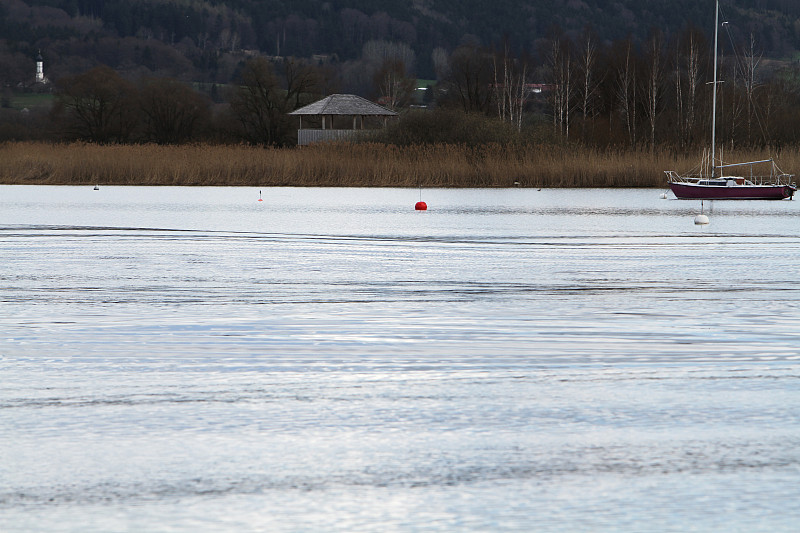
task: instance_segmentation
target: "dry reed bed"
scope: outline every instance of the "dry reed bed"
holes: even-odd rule
[[[547,145],[534,145],[525,147],[432,145],[400,147],[377,144],[327,144],[295,149],[275,149],[246,146],[188,145],[184,146],[17,143],[0,144],[0,182],[7,184],[75,185],[80,184],[232,186],[287,186],[478,187],[512,187],[517,181],[521,187],[661,187],[665,185],[664,169],[687,170],[697,165],[700,155],[678,156],[666,150],[653,152],[601,150]],[[781,153],[781,167],[790,172],[800,164],[800,154],[794,149]],[[725,154],[728,159],[760,159],[768,157],[763,151],[741,151]]]

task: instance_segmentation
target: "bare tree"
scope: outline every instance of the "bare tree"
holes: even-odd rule
[[[323,73],[318,67],[310,63],[306,60],[293,57],[287,57],[282,61],[283,75],[286,89],[285,102],[285,111],[292,111],[307,103],[302,101],[302,97],[319,92],[323,83]]]
[[[208,100],[185,84],[172,79],[151,78],[143,80],[139,95],[140,110],[144,119],[144,132],[147,139],[162,144],[171,144],[191,141],[198,128],[210,120],[210,113]]]
[[[98,66],[84,73],[62,79],[59,83],[53,113],[55,117],[63,118],[63,123],[67,134],[85,140],[102,143],[113,142],[125,142],[130,138],[138,124],[135,101],[135,91],[133,85],[122,78],[112,69],[106,66]]]
[[[402,61],[398,59],[386,59],[381,67],[376,73],[374,77],[374,82],[380,95],[381,101],[389,108],[394,110],[407,105],[410,100],[415,88],[415,80],[406,75],[406,68]]]
[[[525,102],[529,94],[527,86],[527,76],[528,68],[526,59],[516,59],[511,56],[508,43],[505,43],[501,53],[495,52],[493,56],[493,63],[494,81],[493,85],[494,99],[497,109],[498,117],[502,120],[515,125],[521,131],[523,113]]]
[[[447,51],[443,48],[437,47],[433,49],[431,56],[437,78],[440,81],[444,80],[449,76],[450,72],[449,57]]]
[[[645,114],[650,127],[650,147],[653,152],[655,148],[656,132],[656,125],[661,109],[661,102],[663,95],[663,79],[664,75],[663,54],[662,50],[663,46],[663,37],[660,31],[656,30],[651,35],[647,43],[646,54],[645,103]]]
[[[594,107],[599,85],[601,81],[596,74],[596,67],[598,56],[596,38],[590,29],[586,27],[581,40],[581,53],[579,59],[579,63],[580,83],[579,88],[580,104],[582,116],[582,139],[586,141],[586,128],[590,115],[594,114]]]
[[[393,60],[401,62],[405,66],[407,73],[413,72],[415,67],[416,59],[415,53],[408,44],[399,42],[394,42],[382,40],[374,40],[366,42],[362,49],[362,58],[366,63],[372,77],[384,64],[388,60]]]
[[[240,38],[237,32],[232,30],[228,28],[223,28],[219,35],[219,39],[220,47],[224,49],[228,50],[232,52],[236,50],[239,44]]]
[[[231,111],[240,123],[244,135],[250,142],[269,145],[286,143],[286,132],[288,121],[285,115],[286,100],[272,64],[264,58],[257,58],[248,61],[245,65],[241,77],[240,83],[230,102]]]
[[[637,118],[636,108],[637,109],[636,91],[637,87],[636,70],[636,58],[634,54],[632,41],[629,37],[623,44],[623,48],[620,61],[616,69],[616,85],[615,89],[616,99],[623,117],[629,143],[632,149],[636,144],[637,140],[636,124]]]
[[[571,43],[566,39],[556,35],[549,42],[548,64],[550,72],[550,80],[552,87],[550,94],[550,99],[552,110],[554,133],[563,138],[569,138],[570,120],[574,89],[572,74],[573,69]]]
[[[748,47],[741,55],[737,66],[741,75],[745,98],[747,130],[747,142],[749,146],[752,142],[752,137],[753,121],[756,113],[754,96],[756,90],[760,85],[757,75],[757,71],[762,55],[760,52],[756,52],[754,35],[751,33]]]
[[[450,74],[448,78],[447,89],[453,98],[457,99],[464,111],[468,113],[473,112],[488,113],[491,108],[492,93],[491,89],[492,75],[491,63],[485,51],[476,45],[472,44],[459,46],[450,56]]]
[[[676,47],[675,70],[675,93],[678,122],[679,145],[685,149],[693,145],[697,122],[697,104],[701,85],[702,63],[702,51],[705,47],[701,33],[695,29],[688,29],[681,37]]]

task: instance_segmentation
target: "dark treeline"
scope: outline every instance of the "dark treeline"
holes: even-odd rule
[[[403,112],[400,122],[381,135],[382,141],[399,144],[446,142],[474,144],[484,142],[571,142],[593,147],[615,147],[640,150],[664,147],[685,152],[708,145],[711,113],[712,48],[701,31],[689,28],[669,41],[656,31],[640,45],[629,39],[605,43],[589,28],[575,38],[554,31],[535,53],[516,55],[508,44],[487,48],[471,42],[433,56],[439,82],[420,95],[406,65],[409,49],[389,43],[374,43],[369,73],[369,96]],[[295,143],[297,125],[286,114],[339,89],[342,72],[310,59],[254,57],[244,62],[234,85],[188,84],[169,77],[144,76],[132,81],[105,65],[55,81],[52,109],[24,115],[13,109],[0,109],[0,139],[77,140],[105,143],[152,142],[169,145],[190,142],[245,143],[288,147]],[[717,142],[732,148],[771,148],[800,144],[800,71],[795,63],[764,60],[753,37],[725,50],[719,68]],[[427,111],[410,112],[413,102]]]
[[[63,78],[57,82],[53,104],[44,122],[49,126],[38,131],[42,140],[77,140],[101,143],[128,143],[151,142],[159,144],[179,144],[193,142],[236,143],[242,142],[267,146],[293,145],[296,133],[287,113],[318,98],[326,89],[326,70],[305,61],[289,57],[278,63],[262,58],[254,58],[243,64],[238,85],[198,87],[169,78],[144,77],[132,83],[107,66],[99,66],[77,75]]]
[[[631,38],[604,43],[589,27],[577,38],[570,39],[556,33],[542,44],[540,52],[541,63],[528,66],[527,70],[535,70],[547,83],[547,113],[554,138],[581,142],[594,146],[624,146],[653,149],[660,145],[684,151],[708,145],[710,141],[713,87],[713,51],[703,32],[690,27],[669,39],[656,29],[638,46]],[[726,46],[720,46],[718,71],[717,142],[728,147],[779,147],[800,142],[800,69],[796,62],[783,62],[765,59],[753,34],[740,38],[723,31]],[[525,78],[526,60],[522,58],[502,68],[518,78],[520,84]]]
[[[24,82],[30,75],[30,61],[41,49],[53,80],[85,71],[98,64],[106,64],[118,72],[174,78],[184,81],[228,84],[237,79],[243,56],[255,55],[311,57],[342,64],[352,71],[359,71],[365,45],[376,40],[406,46],[414,55],[414,65],[406,65],[418,78],[432,79],[436,73],[434,54],[441,49],[449,53],[462,43],[472,40],[486,45],[507,39],[514,50],[537,50],[551,28],[557,25],[574,41],[587,23],[601,30],[600,38],[605,44],[630,36],[637,45],[646,42],[650,28],[661,28],[671,40],[689,20],[706,30],[713,24],[713,0],[646,1],[636,0],[475,0],[422,0],[408,3],[386,0],[181,0],[0,0],[0,84]],[[724,2],[725,12],[736,21],[736,29],[745,36],[752,33],[767,57],[789,58],[800,49],[800,3],[788,0],[733,0]]]
[[[571,142],[593,147],[613,147],[654,150],[658,146],[685,152],[709,145],[712,110],[713,51],[702,30],[688,28],[668,41],[662,33],[654,30],[642,44],[630,39],[605,42],[589,27],[574,39],[557,30],[540,43],[535,54],[514,54],[508,44],[485,48],[472,44],[461,45],[448,57],[436,61],[442,81],[435,87],[438,105],[493,117],[514,127],[522,136],[550,142]],[[767,60],[759,50],[754,35],[750,35],[740,44],[734,35],[724,32],[727,46],[721,47],[718,69],[717,142],[731,148],[779,148],[800,143],[800,64]],[[396,132],[398,142],[427,137],[417,118],[406,118]]]

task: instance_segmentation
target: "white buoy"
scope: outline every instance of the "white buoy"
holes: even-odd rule
[[[704,225],[709,224],[709,218],[704,214],[703,213],[703,202],[701,199],[701,213],[695,217],[694,222],[695,225]]]
[[[666,193],[662,193],[660,196],[661,199],[667,199],[667,193],[665,192]]]
[[[700,214],[695,217],[694,218],[694,223],[698,225],[708,224],[708,217],[703,214],[703,200],[700,200]]]

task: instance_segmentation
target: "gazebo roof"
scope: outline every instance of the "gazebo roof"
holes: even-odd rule
[[[397,116],[397,113],[386,108],[371,102],[359,96],[350,94],[333,94],[313,103],[289,113],[289,115],[339,115],[362,116]]]

